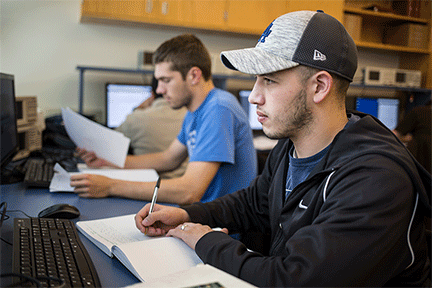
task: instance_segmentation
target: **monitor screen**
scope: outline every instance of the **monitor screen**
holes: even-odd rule
[[[129,84],[118,84],[108,83],[106,86],[106,123],[107,127],[111,128],[115,128],[122,124],[128,115],[138,106],[144,101],[151,96],[151,85]]]
[[[14,76],[8,74],[0,73],[0,79],[1,101],[0,105],[1,109],[1,170],[11,161],[13,157],[19,149],[16,116],[15,99],[14,80]]]
[[[376,117],[391,130],[395,129],[398,123],[399,103],[399,99],[385,98],[374,98],[358,97],[356,100],[356,110],[362,112],[372,115]]]
[[[240,102],[243,108],[246,112],[248,116],[249,122],[251,129],[256,130],[262,130],[262,125],[258,120],[256,112],[256,104],[253,104],[249,103],[248,99],[249,95],[251,92],[250,90],[243,90],[239,91],[240,101]]]

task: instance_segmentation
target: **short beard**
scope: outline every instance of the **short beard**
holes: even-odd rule
[[[309,129],[308,127],[313,120],[312,111],[308,108],[307,103],[306,91],[304,88],[296,95],[295,100],[292,104],[294,109],[293,115],[289,118],[289,123],[280,123],[283,128],[278,131],[268,132],[265,131],[265,127],[264,132],[269,138],[274,139],[288,138],[292,139],[299,135],[299,132],[305,129]]]

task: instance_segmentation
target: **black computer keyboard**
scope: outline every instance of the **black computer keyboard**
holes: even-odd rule
[[[41,284],[42,287],[101,287],[100,282],[93,264],[84,246],[79,238],[74,222],[66,219],[30,218],[15,218],[14,223],[13,248],[13,272],[37,279]],[[60,281],[47,280],[47,277],[60,279]],[[20,286],[26,286],[26,283],[16,283]]]
[[[24,183],[28,186],[35,186],[48,188],[53,177],[54,173],[54,165],[56,164],[51,161],[46,161],[45,159],[33,158],[29,158],[24,166],[25,170]]]
[[[28,186],[32,186],[48,188],[50,185],[52,178],[54,174],[54,167],[56,163],[59,163],[66,171],[71,172],[77,172],[77,160],[74,156],[74,151],[70,150],[50,148],[45,148],[41,150],[31,152],[30,156],[24,165],[24,173],[25,173],[23,182]]]

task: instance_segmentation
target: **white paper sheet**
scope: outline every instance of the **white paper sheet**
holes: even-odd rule
[[[54,167],[54,174],[49,187],[49,191],[52,192],[73,192],[74,188],[70,186],[70,176],[68,172],[62,167],[57,162]]]
[[[87,169],[80,172],[69,172],[70,175],[81,174],[85,173],[89,174],[93,174],[100,175],[112,178],[117,179],[129,181],[133,181],[150,182],[157,181],[158,177],[156,170],[152,169]]]
[[[49,188],[50,192],[73,192],[74,188],[70,186],[70,176],[76,174],[95,174],[104,176],[116,179],[130,181],[135,181],[150,182],[157,181],[158,177],[157,172],[153,169],[86,169],[81,172],[68,172],[61,167],[57,162],[54,168],[55,172]]]
[[[231,275],[208,264],[200,264],[185,271],[174,273],[155,279],[150,280],[148,281],[127,286],[127,288],[158,288],[162,287],[179,288],[186,288],[184,287],[193,288],[214,287],[237,288],[250,288],[257,287]]]
[[[66,131],[71,139],[78,147],[83,148],[89,151],[93,151],[97,156],[106,160],[120,167],[124,167],[125,162],[130,142],[130,139],[126,137],[121,133],[105,127],[73,111],[69,108],[62,108],[62,115]]]

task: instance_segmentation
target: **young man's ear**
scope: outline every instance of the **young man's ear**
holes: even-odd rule
[[[195,66],[189,70],[189,71],[187,75],[187,80],[190,81],[191,84],[194,85],[198,84],[202,76],[202,72],[201,69]]]
[[[330,92],[333,86],[333,78],[328,72],[324,71],[320,71],[313,76],[314,94],[313,101],[316,103],[320,103]]]

